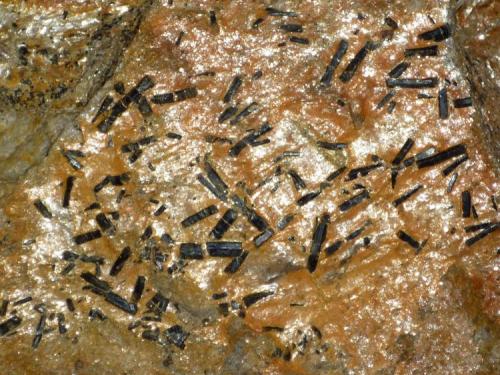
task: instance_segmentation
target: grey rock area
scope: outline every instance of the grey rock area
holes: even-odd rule
[[[478,115],[478,122],[480,126],[478,130],[478,136],[484,138],[492,153],[492,160],[496,168],[497,176],[500,170],[500,112],[497,107],[500,100],[500,59],[499,26],[500,6],[499,1],[479,0],[472,0],[458,1],[454,0],[450,3],[451,9],[450,13],[456,29],[454,35],[454,54],[459,65],[470,83],[472,95]]]
[[[70,16],[62,10],[53,10],[42,12],[24,7],[20,4],[0,4],[0,197],[8,192],[9,187],[23,177],[30,168],[40,163],[64,130],[74,137],[78,137],[78,127],[75,120],[89,101],[112,75],[119,63],[123,53],[134,37],[141,20],[150,5],[150,1],[141,1],[135,6],[124,10],[117,6],[110,8],[92,7]]]

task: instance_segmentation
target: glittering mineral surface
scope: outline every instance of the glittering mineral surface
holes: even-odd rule
[[[0,6],[0,374],[269,374],[494,374],[500,367],[500,265],[498,152],[499,46],[498,1],[326,0],[228,1],[128,0],[106,1],[49,0],[1,1]],[[409,66],[398,78],[388,75],[402,61]],[[404,52],[434,45],[438,54]]]

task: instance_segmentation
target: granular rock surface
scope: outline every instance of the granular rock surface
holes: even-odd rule
[[[0,374],[495,374],[500,365],[498,137],[498,3],[493,1],[382,1],[376,0],[226,1],[128,0],[96,2],[35,0],[0,4]]]

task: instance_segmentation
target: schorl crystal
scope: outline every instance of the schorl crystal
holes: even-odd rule
[[[325,214],[320,218],[314,230],[312,241],[310,254],[307,261],[307,267],[310,273],[314,272],[317,266],[321,249],[326,237],[328,224],[329,220],[329,215]]]
[[[186,259],[196,259],[198,260],[203,259],[203,253],[201,245],[193,243],[182,243],[180,246],[180,257]]]
[[[207,251],[210,256],[217,257],[235,257],[241,255],[242,251],[242,242],[236,242],[221,241],[217,242],[206,242]]]

